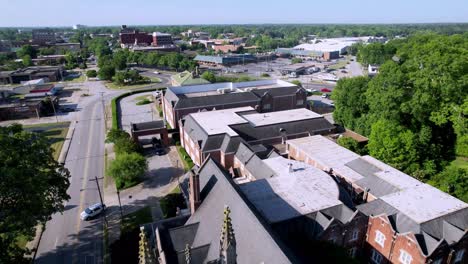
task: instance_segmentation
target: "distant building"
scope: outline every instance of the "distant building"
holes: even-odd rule
[[[153,36],[145,32],[140,32],[140,31],[136,29],[132,29],[125,27],[124,27],[119,34],[119,38],[120,42],[122,48],[129,48],[135,46],[150,46],[153,42]]]
[[[171,45],[175,44],[173,42],[172,35],[167,33],[155,32],[153,32],[152,37],[153,35],[153,40],[152,45],[155,46],[162,46]]]
[[[74,26],[73,24],[73,29],[76,30],[83,29],[87,27],[87,26],[79,24],[75,24]]]
[[[56,38],[55,33],[52,29],[33,29],[32,32],[32,43],[35,44],[41,45],[48,44],[52,44],[56,42]]]
[[[286,110],[290,109],[303,108],[307,106],[307,92],[302,88],[290,83],[279,80],[263,80],[259,81],[234,83],[221,83],[175,87],[168,87],[162,99],[162,105],[164,116],[167,122],[174,128],[178,127],[178,122],[186,115],[200,111],[207,111],[248,106],[252,107],[259,112],[268,112]]]
[[[213,49],[216,53],[220,52],[225,53],[235,53],[239,50],[241,46],[239,45],[215,45],[214,44]]]
[[[14,71],[6,71],[0,72],[0,84],[18,84],[24,81],[26,81],[44,78],[47,81],[53,82],[60,81],[63,76],[63,71],[64,71],[62,66],[32,66],[34,67],[29,67]]]
[[[219,66],[223,65],[225,66],[230,65],[247,63],[256,62],[257,58],[254,56],[250,54],[234,54],[230,55],[197,55],[194,59],[198,64],[208,66]]]

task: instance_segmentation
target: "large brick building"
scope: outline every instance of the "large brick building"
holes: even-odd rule
[[[301,108],[307,107],[307,92],[302,88],[290,83],[279,80],[262,80],[258,81],[235,83],[221,83],[176,87],[169,87],[166,91],[162,99],[162,107],[165,120],[175,129],[178,125],[178,121],[187,115],[191,113],[216,109],[217,110],[248,106],[252,107],[261,113]]]
[[[254,146],[261,151],[266,151],[268,147],[276,144],[283,145],[286,139],[301,137],[318,134],[328,134],[335,128],[324,117],[304,108],[274,112],[264,113],[257,113],[251,106],[245,107],[203,112],[190,114],[183,120],[181,120],[179,124],[181,143],[196,165],[200,165],[210,156],[219,162],[227,169],[234,169],[234,159],[235,153],[241,142]]]
[[[342,147],[321,135],[287,141],[288,153],[289,157],[312,165],[318,168],[329,172],[352,197],[357,209],[369,218],[364,249],[364,257],[373,263],[467,263],[466,252],[468,248],[468,204],[461,201],[429,185],[425,184],[398,170],[370,156],[360,156]]]

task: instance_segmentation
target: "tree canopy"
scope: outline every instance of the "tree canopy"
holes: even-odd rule
[[[60,165],[53,159],[53,152],[46,138],[41,135],[24,131],[20,125],[14,125],[7,127],[0,127],[0,144],[3,148],[0,152],[0,263],[24,262],[24,256],[26,249],[21,248],[16,244],[18,237],[25,237],[30,240],[35,235],[35,226],[48,220],[53,213],[64,211],[63,201],[70,199],[66,192],[69,186],[69,173],[67,169]]]
[[[434,34],[419,34],[402,41],[392,42],[379,46],[379,50],[395,50],[389,53],[377,53],[369,57],[369,64],[381,59],[382,65],[377,75],[371,79],[364,77],[358,77],[340,80],[331,96],[335,101],[334,119],[340,124],[370,138],[368,148],[370,154],[422,180],[441,180],[436,175],[444,170],[456,155],[467,157],[468,152],[468,122],[466,118],[468,111],[468,41],[468,34],[447,36]]]

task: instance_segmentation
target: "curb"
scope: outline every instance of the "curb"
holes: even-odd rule
[[[61,164],[65,164],[66,158],[71,145],[71,141],[73,137],[75,129],[75,128],[74,124],[75,124],[76,124],[76,120],[75,123],[72,122],[70,125],[69,130],[68,130],[64,144],[62,147],[60,155],[58,161]]]

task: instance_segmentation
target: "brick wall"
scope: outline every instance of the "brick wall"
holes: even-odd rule
[[[384,260],[382,263],[387,263],[392,249],[395,232],[389,220],[386,216],[378,216],[376,217],[369,217],[368,227],[366,237],[366,245],[369,260],[371,255],[371,249],[375,249],[377,251],[383,256]],[[383,246],[382,246],[376,242],[377,232],[381,232],[385,237]]]

